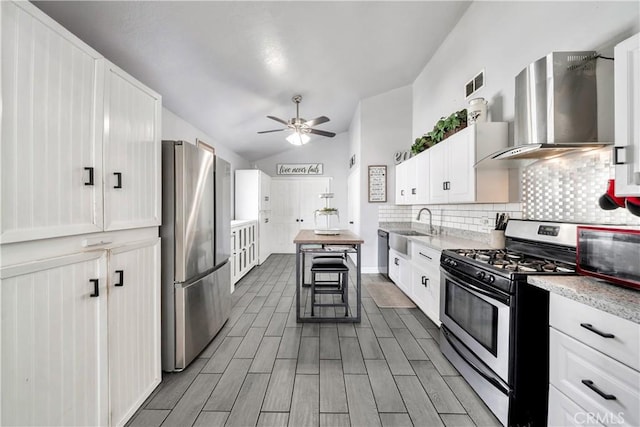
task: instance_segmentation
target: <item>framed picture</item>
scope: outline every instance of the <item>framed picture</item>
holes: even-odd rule
[[[386,194],[387,172],[387,165],[372,165],[368,167],[368,202],[387,202]]]

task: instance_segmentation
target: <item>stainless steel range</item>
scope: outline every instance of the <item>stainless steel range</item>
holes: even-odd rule
[[[575,274],[577,224],[514,220],[510,220],[506,228],[506,250],[444,250],[441,257],[442,292],[440,314],[442,323],[440,345],[443,353],[465,378],[501,422],[507,426],[546,425],[548,385],[548,292],[527,284],[527,276],[545,274]]]

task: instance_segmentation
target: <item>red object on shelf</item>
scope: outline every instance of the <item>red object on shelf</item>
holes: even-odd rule
[[[604,210],[613,210],[619,207],[625,208],[625,197],[617,197],[615,194],[615,179],[609,179],[606,192],[599,199],[599,206]]]

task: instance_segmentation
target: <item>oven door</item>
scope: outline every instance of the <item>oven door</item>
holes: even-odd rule
[[[460,341],[480,360],[501,378],[504,382],[508,383],[510,338],[511,296],[495,290],[471,277],[464,275],[454,275],[441,267],[441,283],[443,295],[441,299],[440,316],[441,321],[453,334]]]

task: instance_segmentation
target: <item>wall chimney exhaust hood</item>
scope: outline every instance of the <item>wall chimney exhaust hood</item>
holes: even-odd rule
[[[513,161],[556,157],[571,152],[602,147],[612,143],[598,141],[598,127],[596,76],[596,63],[597,53],[593,51],[580,51],[576,52],[553,52],[529,65],[516,76],[515,89],[514,146],[489,155],[478,163],[476,167],[513,167],[519,164]]]

